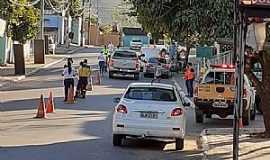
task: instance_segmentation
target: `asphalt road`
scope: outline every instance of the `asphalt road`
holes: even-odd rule
[[[196,137],[204,128],[215,127],[232,127],[232,120],[208,120],[203,124],[196,124],[194,120],[194,112],[193,108],[187,108],[187,135],[184,151],[174,151],[174,143],[167,143],[155,141],[146,141],[128,140],[123,147],[113,147],[112,142],[112,129],[111,125],[112,121],[113,97],[119,97],[130,82],[137,82],[133,80],[115,79],[110,79],[106,76],[103,77],[101,86],[95,86],[93,92],[88,92],[87,99],[83,100],[79,100],[74,104],[65,104],[63,101],[63,87],[61,73],[65,62],[61,62],[49,68],[40,70],[38,73],[24,80],[4,86],[0,87],[0,160],[54,160],[52,159],[71,160],[75,159],[84,160],[156,160],[201,159],[201,154],[196,149]],[[49,114],[47,119],[34,119],[40,95],[43,94],[46,98],[49,91],[53,91],[56,109],[56,113]],[[94,66],[97,64],[97,54],[90,49],[83,49],[70,56],[74,58],[74,65],[78,66],[79,62],[87,57],[89,63]],[[261,125],[261,117],[251,125]],[[181,85],[183,85],[181,78],[176,76],[175,79]],[[142,77],[140,81],[147,82],[152,81]],[[175,83],[171,80],[164,80],[163,83]]]

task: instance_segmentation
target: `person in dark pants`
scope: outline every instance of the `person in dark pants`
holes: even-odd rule
[[[186,86],[188,94],[187,96],[189,97],[193,97],[193,85],[195,77],[195,73],[193,72],[195,72],[193,68],[192,69],[192,64],[190,63],[188,63],[186,67],[184,75],[184,79],[186,80]]]
[[[79,75],[79,79],[76,92],[76,96],[74,97],[78,98],[80,94],[82,98],[85,98],[86,94],[86,88],[88,84],[88,78],[90,77],[91,71],[90,66],[87,65],[87,61],[85,58],[84,62],[82,62],[80,63],[80,67],[78,71]]]
[[[62,75],[64,76],[64,88],[65,96],[64,101],[67,101],[68,95],[68,89],[71,87],[75,88],[74,87],[74,82],[75,74],[75,70],[74,70],[70,61],[68,61],[67,65],[65,67]]]

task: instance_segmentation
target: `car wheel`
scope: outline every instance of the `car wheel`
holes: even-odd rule
[[[251,121],[255,120],[256,116],[256,107],[257,109],[256,104],[255,102],[254,105],[252,109],[250,111],[250,120],[253,120]]]
[[[139,73],[135,73],[134,75],[134,79],[137,80],[139,80],[139,76],[140,78]]]
[[[204,115],[202,111],[197,108],[195,108],[195,115],[196,123],[203,123],[204,119]]]
[[[245,126],[249,125],[250,121],[250,110],[246,111],[243,112],[242,122],[244,126]]]
[[[109,70],[109,78],[111,79],[115,78],[113,76],[113,72],[110,72]]]
[[[184,148],[184,139],[180,138],[176,138],[176,143],[175,141],[176,145],[176,148],[175,146],[176,150],[183,150]]]
[[[113,145],[116,146],[121,146],[122,144],[122,142],[124,138],[122,135],[118,135],[114,134],[113,137]]]

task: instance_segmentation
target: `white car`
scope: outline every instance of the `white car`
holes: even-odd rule
[[[177,90],[173,85],[157,83],[131,83],[128,87],[121,98],[115,98],[114,102],[119,104],[116,105],[113,117],[113,146],[121,146],[124,139],[129,137],[134,138],[157,139],[175,140],[177,150],[182,150],[184,146],[184,140],[186,129],[186,113],[184,105],[187,106],[190,104],[184,104]]]

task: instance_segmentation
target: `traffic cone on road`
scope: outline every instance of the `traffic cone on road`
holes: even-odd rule
[[[53,98],[52,91],[50,91],[48,100],[46,104],[46,107],[47,111],[45,112],[49,113],[53,113],[55,111],[54,108],[54,102]]]
[[[35,118],[47,118],[45,106],[44,99],[43,95],[41,94],[40,100],[38,108],[37,114]]]
[[[72,85],[68,90],[68,97],[67,102],[68,104],[72,104],[75,103],[74,94],[74,89]]]

